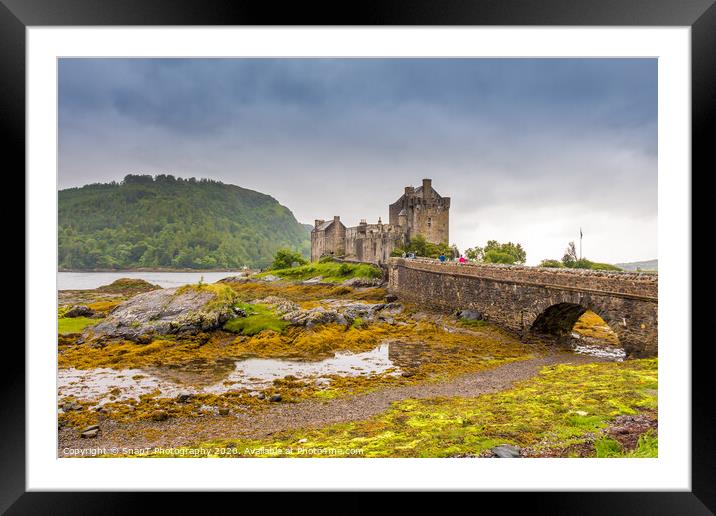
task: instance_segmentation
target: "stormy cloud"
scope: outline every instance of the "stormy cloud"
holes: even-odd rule
[[[428,176],[439,193],[452,198],[450,238],[460,249],[483,244],[489,239],[522,242],[531,264],[546,258],[560,258],[567,243],[584,231],[584,255],[592,260],[614,262],[656,258],[657,252],[657,63],[655,59],[61,59],[59,69],[59,188],[116,180],[131,172],[212,178],[267,193],[291,209],[301,223],[339,215],[348,226],[363,218],[387,220],[387,208],[409,184],[417,185]]]

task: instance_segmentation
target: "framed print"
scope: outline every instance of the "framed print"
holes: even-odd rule
[[[712,444],[705,350],[692,344],[691,171],[707,167],[713,99],[716,9],[712,2],[668,3],[525,2],[448,4],[438,10],[426,3],[356,12],[350,20],[329,11],[265,13],[254,6],[141,4],[120,10],[114,3],[81,2],[60,10],[48,3],[2,1],[2,108],[8,151],[26,171],[26,345],[3,380],[5,418],[3,508],[10,513],[128,512],[136,501],[127,491],[477,491],[531,491],[549,501],[543,513],[708,514],[714,507]]]

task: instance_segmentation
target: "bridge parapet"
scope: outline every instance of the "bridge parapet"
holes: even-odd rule
[[[402,299],[431,309],[444,310],[472,309],[481,313],[484,318],[522,336],[545,333],[560,339],[569,336],[576,321],[586,310],[593,310],[617,333],[621,345],[629,356],[652,356],[657,354],[658,306],[658,276],[652,274],[479,264],[441,263],[435,260],[391,258],[388,264],[388,290]]]
[[[508,283],[557,288],[643,299],[658,300],[658,275],[650,273],[587,270],[583,269],[555,268],[495,264],[442,262],[430,259],[422,259],[390,258],[389,266],[405,268],[454,276],[467,276]]]

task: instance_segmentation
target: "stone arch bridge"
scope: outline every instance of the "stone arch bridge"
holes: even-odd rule
[[[502,265],[442,263],[435,260],[391,258],[387,264],[388,274],[388,290],[401,298],[419,305],[450,311],[468,309],[480,311],[486,319],[524,338],[534,334],[561,339],[569,335],[577,319],[588,309],[598,314],[619,337],[620,344],[629,357],[657,356],[658,290],[658,276],[654,274],[599,271]]]

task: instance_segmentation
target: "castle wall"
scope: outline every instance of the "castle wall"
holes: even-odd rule
[[[358,226],[346,229],[345,245],[346,257],[359,261],[375,263],[385,263],[394,249],[402,245],[404,241],[403,233],[399,227],[383,224],[362,224]]]

